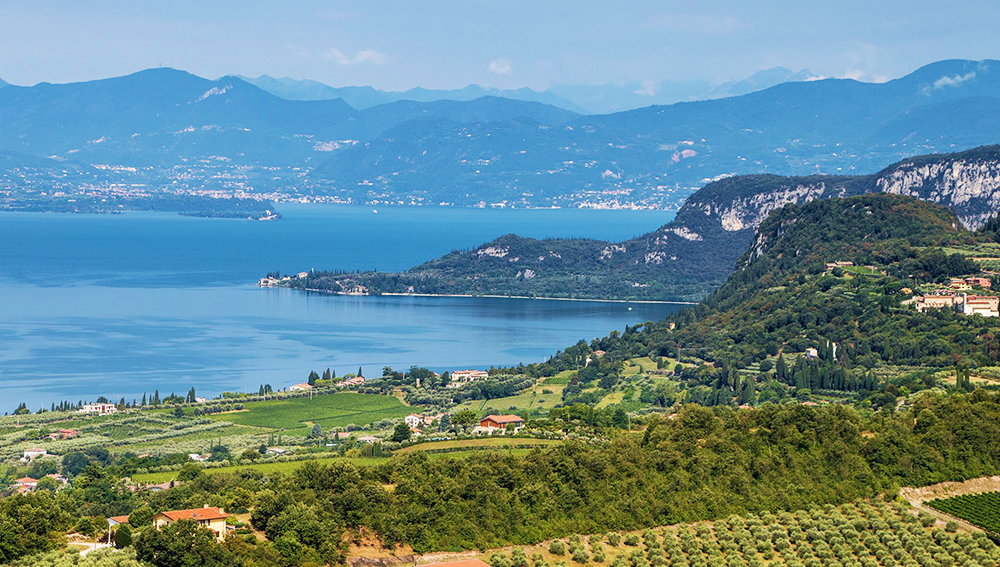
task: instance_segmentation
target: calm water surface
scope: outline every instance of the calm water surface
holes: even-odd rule
[[[508,232],[541,238],[578,236],[619,241],[651,230],[670,220],[671,214],[649,212],[556,210],[537,211],[389,208],[302,206],[285,206],[280,223],[199,219],[156,214],[119,215],[0,214],[0,411],[10,411],[23,400],[33,408],[61,400],[93,399],[100,395],[133,398],[152,391],[185,393],[192,385],[202,395],[228,390],[256,389],[263,382],[278,388],[304,380],[310,369],[334,368],[340,375],[363,367],[367,375],[379,375],[385,365],[404,368],[416,363],[440,371],[537,361],[578,340],[595,338],[624,325],[662,318],[678,307],[667,305],[468,298],[342,297],[255,288],[247,284],[269,270],[296,271],[312,268],[401,270],[455,249],[472,247]]]

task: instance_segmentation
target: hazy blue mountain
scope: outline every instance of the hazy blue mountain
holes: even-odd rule
[[[728,175],[762,173],[789,175],[870,173],[900,159],[919,154],[953,151],[997,142],[996,127],[1000,122],[1000,62],[951,60],[928,65],[907,76],[880,85],[840,79],[785,83],[743,96],[646,108],[613,114],[581,117],[560,127],[523,120],[470,124],[436,120],[399,124],[369,142],[335,154],[314,170],[314,178],[341,188],[354,188],[354,198],[363,200],[418,192],[430,202],[447,201],[457,204],[498,203],[535,206],[630,203],[672,205],[708,180]]]
[[[151,69],[123,77],[94,81],[58,85],[43,83],[30,87],[8,86],[0,92],[0,149],[38,156],[60,155],[88,163],[111,163],[133,165],[168,165],[204,160],[238,163],[262,163],[278,165],[301,165],[339,145],[364,141],[403,121],[433,117],[457,121],[507,120],[524,117],[554,126],[579,117],[575,113],[538,103],[488,97],[466,102],[398,103],[357,111],[341,99],[314,101],[289,101],[231,76],[212,81],[173,69]]]
[[[799,82],[817,79],[816,75],[805,69],[795,72],[781,66],[760,71],[743,80],[726,82],[713,89],[707,98],[719,98],[743,95],[762,90],[781,84],[789,82]]]
[[[6,86],[10,84],[6,82],[1,79],[0,80],[0,88]]]
[[[662,105],[742,95],[772,87],[787,82],[811,80],[816,77],[807,70],[794,72],[782,67],[775,68],[760,71],[745,79],[714,85],[707,81],[665,81],[657,83],[630,83],[622,85],[558,85],[551,88],[549,92],[571,101],[590,114],[603,114],[630,110],[655,105]]]
[[[473,84],[460,89],[433,89],[415,88],[404,91],[384,91],[368,86],[333,87],[317,81],[286,78],[274,78],[267,75],[262,75],[255,78],[239,76],[244,80],[280,97],[292,100],[326,100],[340,97],[355,109],[365,109],[379,105],[403,100],[421,102],[432,102],[442,100],[468,101],[484,97],[496,97],[547,104],[582,114],[584,110],[572,102],[546,91],[538,92],[528,88],[512,89],[497,89]]]

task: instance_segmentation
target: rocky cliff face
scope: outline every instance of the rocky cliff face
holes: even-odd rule
[[[932,162],[903,162],[877,176],[875,186],[879,192],[907,195],[934,202],[952,208],[966,227],[973,230],[980,227],[1000,210],[1000,150],[994,159],[987,156],[955,157]]]

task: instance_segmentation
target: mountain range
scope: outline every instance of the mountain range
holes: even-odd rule
[[[258,174],[241,190],[262,192],[280,189],[293,197],[328,196],[344,202],[442,204],[463,206],[676,208],[699,187],[712,180],[740,174],[865,174],[912,155],[953,151],[994,143],[1000,118],[1000,62],[953,60],[930,64],[902,78],[876,85],[842,78],[787,82],[742,96],[650,107],[605,115],[584,115],[539,102],[489,96],[465,101],[397,101],[357,110],[342,99],[307,101],[283,99],[233,76],[212,81],[172,69],[151,69],[123,77],[62,85],[9,86],[0,89],[0,150],[14,155],[136,168],[127,182],[161,184],[184,168],[184,178],[220,178],[214,167],[238,177],[255,170]],[[786,70],[725,88],[750,90],[791,73]]]
[[[470,250],[456,251],[401,273],[366,273],[315,272],[297,283],[298,287],[342,293],[426,293],[649,300],[698,300],[722,283],[733,270],[740,255],[752,244],[756,228],[774,211],[791,204],[876,193],[899,194],[937,203],[951,209],[966,228],[977,229],[1000,211],[1000,146],[988,146],[953,154],[931,155],[902,160],[873,175],[785,177],[772,175],[737,176],[710,183],[690,197],[671,222],[650,233],[619,243],[580,239],[531,239],[509,234]]]

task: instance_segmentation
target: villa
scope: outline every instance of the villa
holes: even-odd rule
[[[217,541],[221,542],[225,539],[226,527],[226,518],[230,517],[220,508],[206,506],[202,508],[162,512],[153,516],[152,521],[154,527],[159,529],[166,525],[182,520],[189,520],[197,522],[200,526],[208,528],[215,532]]]

